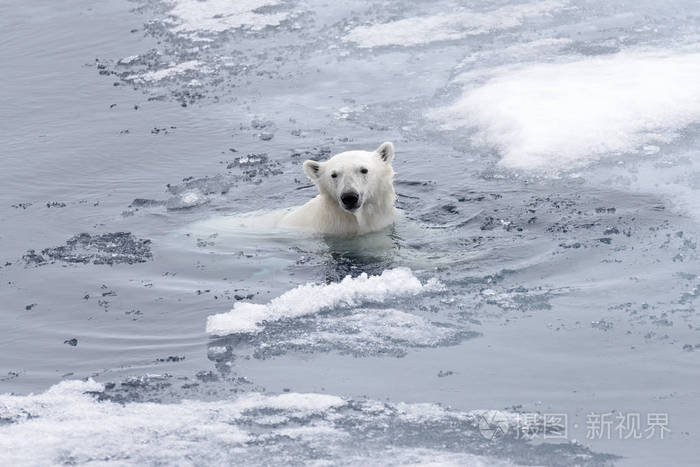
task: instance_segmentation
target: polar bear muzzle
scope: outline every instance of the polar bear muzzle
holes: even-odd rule
[[[360,199],[360,195],[356,192],[348,191],[341,194],[340,200],[343,208],[351,212],[356,210],[361,206]]]

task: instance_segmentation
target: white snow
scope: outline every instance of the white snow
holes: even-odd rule
[[[379,455],[365,456],[360,455],[345,457],[342,465],[354,466],[363,465],[380,465],[396,467],[400,466],[409,467],[461,467],[465,466],[474,467],[512,467],[516,465],[509,461],[491,458],[484,456],[462,453],[454,453],[444,450],[438,450],[419,448],[403,448],[389,447]]]
[[[387,299],[407,295],[416,295],[425,291],[440,290],[442,286],[433,278],[423,285],[408,268],[399,268],[385,271],[380,276],[369,276],[365,273],[355,278],[348,276],[340,282],[325,285],[307,284],[295,288],[272,300],[267,304],[256,304],[243,302],[237,303],[230,312],[211,316],[207,320],[206,333],[220,336],[238,333],[257,333],[263,329],[262,322],[298,317],[315,313],[328,308],[342,306],[354,306],[363,302],[382,302]]]
[[[494,65],[500,65],[504,63],[516,63],[523,64],[527,62],[540,62],[544,59],[551,62],[551,57],[555,57],[574,42],[570,39],[564,38],[544,38],[531,41],[517,43],[504,47],[497,47],[475,50],[468,54],[456,67],[457,72],[466,69],[471,71],[459,75],[459,81],[465,82],[468,77],[472,79],[482,74],[487,74],[493,71],[490,67]]]
[[[129,75],[124,79],[142,82],[155,82],[191,71],[197,71],[203,73],[209,73],[210,71],[203,63],[197,60],[192,60],[172,65],[167,68],[162,69],[139,74]]]
[[[167,2],[172,8],[168,13],[173,19],[173,25],[171,29],[175,32],[222,32],[227,30],[245,27],[255,30],[279,24],[288,17],[288,13],[282,12],[264,14],[254,11],[260,8],[275,6],[281,3],[277,0],[172,0]]]
[[[412,17],[386,23],[359,26],[351,30],[343,39],[347,42],[352,42],[362,48],[396,45],[401,46],[413,46],[432,42],[450,40],[457,40],[471,35],[475,35],[513,28],[521,25],[526,19],[547,15],[566,6],[565,2],[553,0],[534,2],[505,6],[494,10],[483,12],[471,10],[460,10],[453,12],[421,17]]]
[[[120,59],[119,61],[118,59],[118,64],[124,65],[128,65],[131,64],[136,61],[139,57],[139,55],[132,55]]]
[[[205,465],[256,464],[269,461],[272,455],[281,466],[289,462],[302,463],[306,460],[344,462],[345,466],[361,463],[389,465],[513,465],[500,459],[457,452],[449,453],[427,448],[382,445],[380,452],[373,448],[357,451],[356,440],[369,432],[383,432],[388,426],[400,431],[404,425],[410,425],[409,431],[428,428],[433,434],[443,431],[452,432],[458,423],[466,430],[476,430],[481,415],[497,413],[510,430],[522,422],[514,413],[481,411],[463,412],[450,410],[433,403],[388,403],[370,399],[351,402],[335,395],[288,393],[277,395],[267,395],[255,392],[215,401],[186,400],[178,403],[102,402],[87,392],[102,392],[104,386],[92,380],[84,381],[73,380],[61,382],[42,393],[23,396],[6,394],[0,395],[4,423],[0,425],[0,465],[116,464],[121,465]]]
[[[582,165],[606,156],[638,151],[649,152],[655,143],[672,141],[680,129],[700,120],[700,53],[656,50],[652,51],[631,51],[605,56],[578,58],[567,62],[532,64],[492,69],[490,77],[484,82],[483,73],[477,75],[466,73],[459,79],[467,88],[454,104],[430,112],[428,116],[441,121],[445,129],[476,128],[474,142],[496,148],[502,156],[501,162],[505,167],[554,171]]]
[[[246,442],[255,439],[257,434],[249,433],[237,425],[252,411],[280,410],[285,421],[323,413],[346,404],[342,398],[333,395],[292,393],[270,396],[254,393],[241,396],[235,399],[212,402],[186,401],[176,404],[98,402],[87,391],[102,391],[104,386],[91,380],[86,382],[74,380],[60,383],[41,394],[24,396],[0,395],[0,406],[5,408],[3,416],[10,418],[14,423],[0,425],[0,465],[54,465],[72,460],[78,463],[84,463],[109,460],[124,465],[163,464],[182,465],[182,460],[190,456],[209,463],[223,462],[231,448],[246,446]],[[327,435],[328,427],[321,423],[319,433],[314,432],[315,423],[311,423],[304,432],[297,433],[297,437]]]

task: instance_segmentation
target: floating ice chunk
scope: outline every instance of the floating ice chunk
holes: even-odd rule
[[[261,29],[265,27],[278,25],[288,17],[288,13],[280,12],[265,14],[255,11],[260,8],[276,6],[281,3],[277,0],[238,0],[234,1],[228,0],[172,0],[167,3],[173,6],[169,13],[174,20],[174,25],[171,29],[176,32],[195,32],[199,31],[212,32],[221,32],[232,29],[247,27],[254,29]]]
[[[647,144],[649,145],[643,145],[642,151],[647,155],[651,155],[656,154],[660,151],[660,147],[656,145]]]
[[[257,333],[263,329],[262,322],[298,317],[319,312],[324,309],[339,306],[352,306],[366,301],[381,302],[388,298],[404,295],[415,295],[425,291],[441,290],[443,286],[435,279],[430,279],[424,285],[406,267],[385,271],[379,276],[369,276],[365,273],[355,278],[348,276],[340,282],[324,285],[308,284],[297,287],[272,300],[267,304],[237,303],[230,312],[211,316],[207,319],[206,329],[207,333],[220,336],[238,333]]]
[[[255,393],[230,401],[209,402],[187,401],[177,404],[131,403],[122,405],[110,402],[99,402],[88,392],[102,392],[102,384],[91,381],[63,381],[42,394],[25,396],[0,395],[0,405],[7,408],[3,416],[6,423],[0,426],[0,465],[52,465],[64,463],[67,458],[73,463],[87,463],[96,459],[109,459],[134,465],[156,463],[178,463],[188,455],[212,462],[228,450],[229,446],[242,446],[254,436],[234,424],[245,419],[248,413],[278,410],[284,414],[283,421],[312,416],[345,405],[346,401],[336,396],[320,394],[301,394],[293,393],[271,396]],[[313,424],[306,431],[297,433],[297,438],[314,435]],[[329,427],[322,427],[321,433],[327,434]],[[206,447],[200,447],[204,438]]]
[[[401,402],[395,404],[395,410],[403,419],[416,422],[429,421],[435,421],[448,418],[452,415],[446,409],[439,405],[432,403],[414,403],[410,404]],[[462,414],[454,414],[463,418],[469,417],[468,415]]]
[[[668,142],[683,128],[700,120],[700,53],[665,51],[631,51],[611,55],[581,59],[569,62],[494,69],[489,80],[482,84],[483,78],[465,74],[461,78],[468,88],[453,105],[430,112],[429,116],[442,122],[446,129],[477,128],[475,141],[497,148],[502,156],[501,162],[505,167],[556,171],[582,165],[606,156],[638,151],[646,146],[645,152],[649,152],[653,142]]]
[[[203,205],[208,203],[210,199],[200,190],[195,188],[175,195],[167,201],[166,208],[170,210],[187,209]]]
[[[139,59],[139,55],[132,55],[120,59],[117,64],[124,65],[129,65]]]
[[[254,356],[261,358],[282,354],[289,351],[301,352],[326,352],[335,350],[341,353],[359,356],[377,355],[386,356],[405,356],[409,348],[432,347],[456,344],[463,340],[475,337],[478,333],[466,330],[463,326],[448,323],[434,322],[417,315],[393,309],[361,309],[340,310],[336,313],[325,313],[321,316],[310,316],[299,318],[287,326],[268,327],[263,335],[258,334],[259,338],[247,340],[255,347]],[[215,360],[226,357],[223,353],[209,357]]]
[[[209,355],[220,355],[226,353],[227,350],[225,346],[210,346],[207,351]]]
[[[151,241],[147,239],[139,239],[129,232],[113,232],[115,233],[95,234],[81,233],[67,240],[65,245],[52,248],[44,248],[39,254],[34,250],[29,250],[23,257],[27,264],[31,264],[37,266],[42,265],[55,261],[62,261],[70,263],[78,263],[109,264],[126,263],[130,264],[146,262],[152,258]]]
[[[337,464],[422,465],[510,465],[501,460],[516,446],[520,456],[535,464],[550,464],[552,458],[540,445],[528,445],[516,437],[504,438],[497,443],[486,443],[484,436],[495,422],[506,433],[544,433],[551,428],[538,414],[526,418],[510,412],[477,410],[469,412],[452,410],[433,403],[392,403],[373,400],[348,400],[334,395],[291,393],[268,395],[255,392],[215,401],[188,400],[169,404],[100,401],[92,394],[104,391],[101,384],[89,381],[63,381],[41,394],[23,396],[0,394],[0,465],[43,465],[111,463],[119,465],[181,465],[184,459],[194,465],[255,465],[272,463],[276,465],[304,464],[323,465]],[[559,442],[555,459],[562,464],[573,464],[583,458],[590,460],[590,465],[604,465],[610,456],[596,454],[578,444]],[[411,440],[410,448],[399,440]],[[364,446],[360,453],[357,448],[358,442]]]
[[[509,63],[541,62],[544,55],[551,57],[562,53],[574,42],[569,38],[544,38],[531,41],[517,43],[504,47],[500,45],[489,48],[475,50],[470,53],[456,66],[456,70],[470,69],[470,73],[461,73],[459,81],[465,82],[465,77],[475,77],[483,73],[488,74],[493,65]]]
[[[390,447],[379,455],[352,455],[343,459],[344,465],[378,465],[424,467],[460,467],[464,466],[477,467],[516,467],[511,461],[496,459],[491,457],[462,453],[455,453],[444,450],[438,450],[419,448],[402,448]]]
[[[315,340],[333,342],[337,345],[343,343],[362,348],[377,346],[381,348],[387,342],[403,342],[417,347],[422,346],[435,346],[442,342],[455,338],[462,330],[445,326],[438,326],[419,316],[393,309],[362,309],[354,312],[348,316],[325,317],[318,322],[319,333],[309,337]]]
[[[241,412],[264,409],[286,411],[291,415],[296,417],[307,416],[318,413],[322,413],[336,407],[342,406],[346,404],[345,400],[337,396],[332,395],[309,393],[288,393],[270,396],[257,393],[252,393],[243,397],[236,401],[235,408],[236,412]]]
[[[493,31],[509,29],[521,25],[525,19],[546,15],[565,6],[565,2],[553,0],[542,1],[506,6],[486,12],[471,11],[467,10],[454,13],[408,18],[387,23],[360,26],[353,29],[344,37],[344,41],[356,43],[359,47],[366,48],[395,45],[404,46],[413,46],[437,41],[456,40],[472,35],[483,34]]]
[[[138,82],[156,82],[182,74],[191,71],[197,71],[201,73],[209,73],[210,71],[203,63],[197,60],[192,60],[190,61],[184,62],[159,70],[151,71],[141,74],[134,74],[128,76],[124,79]]]

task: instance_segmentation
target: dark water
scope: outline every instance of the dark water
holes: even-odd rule
[[[233,463],[409,463],[582,465],[694,465],[699,421],[698,222],[698,101],[692,72],[700,67],[696,47],[699,8],[694,2],[624,6],[603,2],[347,3],[248,1],[232,5],[210,2],[4,2],[0,7],[2,166],[0,173],[0,291],[3,322],[0,344],[0,446],[20,446],[34,438],[50,439],[40,454],[7,454],[4,463]],[[227,216],[300,204],[316,193],[300,169],[305,158],[324,159],[342,150],[375,148],[383,141],[395,142],[398,203],[404,214],[393,230],[359,239],[335,239],[230,230]],[[414,294],[395,292],[380,300],[360,291],[352,305],[342,302],[298,317],[301,303],[282,294],[307,283],[333,284],[348,276],[377,276],[396,267],[423,283],[434,277],[444,286]],[[255,332],[213,338],[204,331],[207,318],[248,302],[265,304],[277,298],[286,315]],[[626,439],[614,421],[609,436],[589,432],[596,414],[639,414],[643,432],[652,413],[666,415],[669,433]],[[561,91],[559,77],[572,88],[593,81],[597,90],[589,99]],[[491,441],[483,428],[492,408],[506,435]],[[547,414],[566,414],[566,439],[549,424]],[[114,429],[108,434],[80,421],[79,412],[89,421],[104,420]],[[103,384],[66,385],[46,391],[59,382],[89,378]],[[642,78],[661,65],[670,73],[651,83]],[[130,438],[135,426],[151,434],[141,441]],[[507,94],[512,75],[519,84],[516,94]],[[530,424],[512,422],[534,413]],[[487,100],[475,106],[469,93]]]

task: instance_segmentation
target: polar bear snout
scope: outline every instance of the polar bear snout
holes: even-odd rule
[[[341,194],[340,199],[343,208],[349,211],[354,211],[360,207],[360,197],[359,193],[352,191],[346,191]]]

